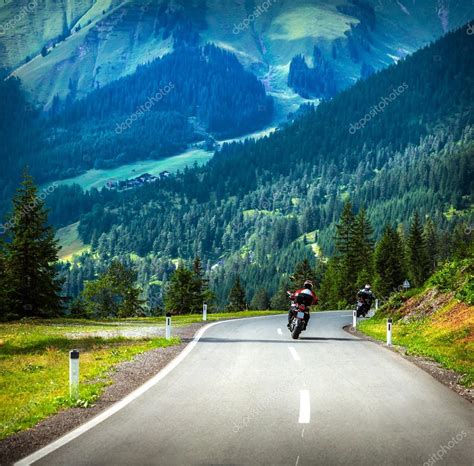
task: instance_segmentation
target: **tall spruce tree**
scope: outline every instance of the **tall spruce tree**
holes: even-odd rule
[[[426,223],[424,227],[424,235],[428,248],[429,264],[430,262],[429,272],[430,274],[434,272],[437,266],[439,260],[440,252],[440,245],[439,234],[435,224],[431,218],[429,218]]]
[[[237,275],[234,282],[229,294],[227,310],[232,311],[242,311],[247,308],[246,297],[245,289],[244,289],[239,275]]]
[[[24,317],[32,316],[49,317],[60,314],[62,306],[61,291],[61,281],[57,278],[56,263],[58,259],[59,247],[52,227],[47,224],[47,211],[43,201],[38,194],[37,188],[31,176],[25,169],[22,183],[13,200],[13,211],[9,219],[11,241],[7,244],[6,277],[8,284],[8,304],[11,313]]]
[[[256,292],[253,297],[250,304],[250,308],[254,310],[266,310],[270,309],[270,299],[267,292],[265,288],[261,288],[256,291]]]
[[[0,322],[6,319],[9,312],[7,302],[7,287],[8,285],[6,273],[6,259],[5,244],[2,237],[0,240]]]
[[[338,276],[333,282],[341,287],[337,292],[338,298],[343,301],[348,302],[353,301],[357,286],[358,274],[356,255],[354,250],[355,240],[355,228],[356,218],[353,212],[351,202],[347,201],[344,205],[340,220],[336,225],[335,245],[336,257],[333,264],[335,271]]]
[[[179,264],[177,269],[172,274],[169,282],[168,282],[164,298],[165,310],[172,313],[177,314],[191,313],[195,304],[193,302],[193,298],[195,290],[195,277],[193,271],[187,269],[183,264]]]
[[[408,244],[409,265],[411,278],[414,286],[421,286],[428,277],[430,270],[430,262],[426,240],[424,235],[423,226],[418,213],[415,213],[413,220],[411,224],[407,242]]]
[[[213,292],[209,289],[209,280],[205,276],[200,257],[196,256],[194,260],[193,265],[193,284],[190,298],[192,302],[192,311],[196,312],[200,312],[204,303],[210,304],[215,300],[215,296]]]
[[[387,225],[384,230],[382,237],[378,243],[375,252],[375,260],[376,278],[375,287],[377,294],[387,297],[402,284],[406,276],[404,264],[404,248],[399,233],[391,225]]]
[[[372,238],[373,232],[373,228],[367,217],[365,209],[361,209],[354,220],[353,227],[352,243],[349,251],[350,263],[354,268],[354,274],[359,287],[364,283],[368,283],[372,281],[374,270],[373,263],[374,243]]]
[[[315,270],[311,266],[310,261],[306,258],[299,263],[297,265],[293,274],[291,278],[291,285],[293,289],[298,289],[302,287],[305,280],[311,280],[314,284],[316,277]]]

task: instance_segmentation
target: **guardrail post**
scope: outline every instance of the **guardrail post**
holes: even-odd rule
[[[356,328],[357,326],[357,311],[355,310],[353,310],[353,325],[352,323],[353,328]]]
[[[203,321],[207,321],[207,307],[208,307],[206,303],[204,303],[203,306]]]
[[[69,353],[70,360],[69,369],[69,374],[70,396],[72,400],[77,400],[79,395],[79,350],[71,350]]]
[[[390,317],[387,322],[387,346],[391,346],[392,344],[392,320]]]
[[[171,337],[171,313],[168,312],[166,315],[166,319],[165,334],[166,339],[169,340]]]

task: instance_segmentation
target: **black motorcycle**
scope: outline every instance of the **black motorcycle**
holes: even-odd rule
[[[363,297],[359,297],[356,306],[357,317],[366,317],[370,309],[370,306]]]

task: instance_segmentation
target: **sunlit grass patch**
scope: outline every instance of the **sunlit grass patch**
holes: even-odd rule
[[[474,386],[474,308],[456,300],[452,300],[436,312],[427,317],[415,320],[406,320],[394,318],[392,337],[393,344],[406,347],[408,354],[423,356],[435,360],[447,368],[463,374],[461,383],[469,388]],[[381,314],[359,324],[359,329],[373,338],[384,341],[386,337],[386,323],[388,315]]]
[[[76,405],[86,407],[91,405],[110,382],[110,373],[118,363],[130,360],[138,354],[156,348],[179,344],[179,338],[174,338],[169,341],[163,338],[145,339],[105,338],[87,337],[72,340],[64,335],[74,330],[84,332],[95,330],[98,326],[55,325],[24,323],[0,324],[0,439],[33,426],[41,420],[66,407]],[[80,349],[80,389],[78,402],[72,402],[68,396],[69,350],[75,348]]]

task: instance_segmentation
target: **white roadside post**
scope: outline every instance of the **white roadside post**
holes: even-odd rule
[[[375,311],[378,311],[379,307],[379,299],[376,299],[375,302]]]
[[[352,323],[353,328],[356,328],[357,326],[357,312],[355,309],[353,312],[353,325]]]
[[[208,307],[206,303],[204,303],[203,306],[203,321],[207,321],[207,307]]]
[[[168,341],[171,337],[171,313],[168,312],[166,315],[166,319],[165,336]]]
[[[392,320],[390,317],[387,322],[387,346],[391,346],[392,344]]]
[[[77,400],[79,395],[79,350],[71,350],[69,353],[70,358],[69,373],[70,395],[71,399]]]

